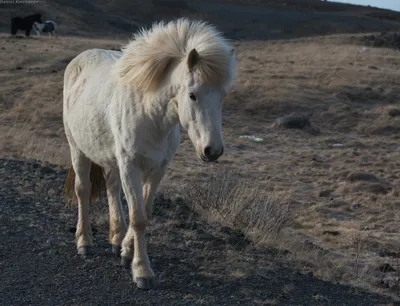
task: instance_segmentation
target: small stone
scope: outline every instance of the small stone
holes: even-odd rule
[[[41,168],[40,171],[42,174],[48,174],[53,173],[56,171],[50,167],[46,166],[45,166]]]
[[[50,245],[54,245],[58,242],[54,239],[48,239],[46,242],[46,244]]]
[[[341,232],[337,231],[332,230],[334,231],[329,230],[325,230],[327,231],[323,231],[324,236],[325,235],[329,235],[336,236],[340,235],[340,233]]]
[[[233,246],[238,247],[245,247],[248,243],[247,239],[239,237],[235,235],[232,235],[227,238],[227,243]]]
[[[281,117],[276,119],[274,125],[274,126],[289,129],[303,129],[315,135],[319,133],[319,129],[313,126],[309,120],[308,118],[304,117],[287,116],[285,117]]]
[[[378,177],[373,174],[360,172],[353,172],[355,173],[350,173],[347,178],[348,181],[352,182],[359,181],[363,181],[378,182],[380,181]]]
[[[232,229],[228,227],[221,227],[220,230],[220,232],[226,234],[231,235],[232,233]]]
[[[200,234],[196,237],[198,237],[198,239],[205,241],[210,241],[215,239],[215,236],[209,233],[205,233],[207,232]]]
[[[385,194],[389,191],[388,190],[383,184],[375,183],[374,184],[370,184],[367,188],[367,191],[371,193],[378,194]]]
[[[319,197],[326,197],[330,196],[330,195],[332,191],[333,190],[321,190],[319,193]]]
[[[277,126],[291,129],[293,128],[298,129],[302,129],[306,127],[311,125],[310,121],[307,118],[303,117],[281,117],[276,119],[275,123]]]
[[[393,108],[395,109],[391,109],[388,111],[388,115],[391,117],[395,117],[400,116],[400,109],[397,109]]]

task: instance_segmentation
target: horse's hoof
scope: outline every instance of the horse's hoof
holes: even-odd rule
[[[112,245],[112,252],[115,256],[120,257],[121,255],[121,246],[119,245]]]
[[[144,290],[149,290],[154,288],[154,282],[153,278],[143,278],[141,277],[136,279],[136,284],[137,288]]]
[[[78,248],[78,254],[80,255],[89,256],[87,255],[92,255],[94,254],[93,247],[91,246],[83,246]]]
[[[130,258],[126,258],[128,257],[121,256],[121,266],[126,269],[128,269],[131,267],[132,259]]]

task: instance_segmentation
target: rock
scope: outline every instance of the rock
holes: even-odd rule
[[[378,183],[373,183],[375,184],[370,184],[366,186],[366,191],[371,193],[378,194],[386,194],[388,191],[387,187],[382,184]]]
[[[220,232],[225,234],[230,235],[232,234],[232,229],[228,227],[221,227],[220,230]]]
[[[56,245],[57,244],[57,240],[55,239],[48,239],[46,242],[46,244],[51,245]]]
[[[336,236],[340,235],[340,233],[341,232],[337,231],[325,230],[327,231],[323,231],[324,236],[325,235],[329,235]]]
[[[347,180],[351,182],[362,181],[376,182],[380,182],[380,179],[376,176],[373,174],[366,173],[360,172],[353,172],[355,173],[351,173],[347,176]]]
[[[236,235],[231,235],[226,239],[226,243],[235,247],[236,248],[245,248],[249,243],[249,241],[244,237],[239,237]]]
[[[55,173],[56,171],[50,167],[46,166],[45,166],[41,168],[40,171],[42,174],[46,174]]]
[[[394,109],[391,109],[388,111],[388,115],[391,117],[395,117],[400,116],[400,109],[392,108]]]
[[[299,116],[300,117],[292,116],[284,116],[286,117],[281,117],[276,119],[274,124],[277,128],[278,127],[289,129],[303,129],[308,131],[312,133],[313,134],[318,134],[320,130],[315,127],[314,128],[308,118]]]
[[[367,67],[370,69],[373,70],[378,70],[378,67],[371,65]]]
[[[307,126],[311,125],[310,121],[306,118],[302,117],[281,117],[276,119],[275,124],[280,127],[289,128],[293,128],[302,129],[306,127]]]
[[[215,236],[210,233],[205,232],[205,233],[200,234],[197,236],[199,240],[206,241],[210,241],[215,239]]]
[[[333,190],[321,190],[319,193],[319,197],[327,197],[331,195],[329,194],[331,194]]]

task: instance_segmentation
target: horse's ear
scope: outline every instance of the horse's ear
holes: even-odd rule
[[[198,62],[199,58],[199,55],[196,49],[192,49],[189,54],[188,57],[187,64],[190,72],[191,71],[195,68],[195,67]]]

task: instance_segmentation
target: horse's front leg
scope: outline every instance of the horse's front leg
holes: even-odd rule
[[[120,168],[120,175],[123,189],[128,204],[129,212],[129,225],[127,233],[122,243],[122,253],[121,251],[122,262],[131,256],[133,250],[132,272],[133,280],[139,289],[150,289],[152,285],[154,274],[150,266],[150,261],[147,253],[146,246],[145,232],[148,222],[147,214],[144,201],[142,189],[142,174],[139,168],[130,163],[121,163]]]

